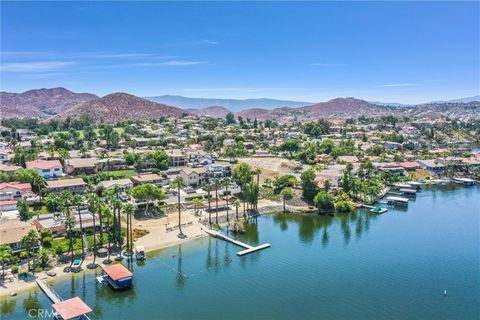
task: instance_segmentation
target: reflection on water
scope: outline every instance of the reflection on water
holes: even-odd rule
[[[478,243],[479,207],[478,187],[466,188],[447,188],[443,191],[423,190],[405,211],[392,207],[384,215],[374,215],[365,210],[332,216],[322,215],[272,214],[253,219],[246,224],[244,234],[228,234],[252,245],[271,243],[272,247],[240,258],[235,253],[243,249],[219,239],[205,237],[154,253],[149,253],[145,262],[126,259],[122,262],[134,272],[134,286],[129,290],[116,292],[94,278],[102,273],[100,269],[72,275],[52,283],[54,289],[64,298],[79,296],[93,309],[93,318],[98,319],[273,319],[316,319],[320,317],[328,319],[479,319],[480,283],[478,266],[480,248]],[[32,290],[15,297],[0,298],[2,319],[26,319],[28,310],[41,307],[49,309],[51,304],[42,292]],[[445,287],[451,295],[443,297]]]

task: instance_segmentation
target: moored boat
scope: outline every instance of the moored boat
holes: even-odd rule
[[[145,260],[145,251],[143,246],[136,246],[135,249],[135,257],[136,259],[141,261]]]

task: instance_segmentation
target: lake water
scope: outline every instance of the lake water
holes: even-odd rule
[[[247,233],[240,237],[252,244],[271,243],[271,248],[242,257],[235,255],[241,248],[220,240],[204,238],[148,255],[145,265],[132,264],[135,275],[134,289],[118,293],[105,286],[96,284],[94,272],[80,274],[54,282],[53,286],[62,297],[67,298],[78,295],[94,310],[92,318],[103,319],[358,319],[480,319],[480,187],[444,187],[422,191],[406,210],[392,209],[380,216],[374,216],[363,210],[335,217],[273,214],[259,217],[256,223],[249,224]],[[33,289],[14,298],[8,297],[1,300],[2,319],[26,319],[28,308],[50,308],[50,302],[42,292]],[[445,288],[449,295],[443,295]]]

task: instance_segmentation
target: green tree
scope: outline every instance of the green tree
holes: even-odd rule
[[[226,118],[226,123],[227,125],[234,124],[235,122],[235,117],[233,113],[232,112],[228,112],[230,113],[227,113]]]
[[[280,150],[285,151],[289,153],[289,157],[291,158],[293,157],[293,153],[298,151],[300,149],[300,145],[301,145],[300,141],[296,139],[291,139],[282,143],[281,147],[280,145]]]
[[[292,188],[286,187],[285,188],[284,187],[280,193],[281,197],[282,195],[283,201],[283,211],[285,214],[286,210],[286,201],[292,199],[294,195]]]
[[[26,235],[22,237],[20,242],[21,244],[21,248],[26,251],[27,258],[28,270],[31,270],[30,264],[30,260],[32,256],[33,251],[38,245],[39,239],[37,231],[33,230],[30,230]]]
[[[146,201],[146,205],[145,212],[148,212],[148,208],[151,201],[159,201],[165,199],[166,197],[164,193],[161,189],[156,186],[152,184],[142,184],[144,185],[139,185],[131,189],[130,195],[134,198],[138,200],[142,200]]]
[[[180,238],[184,238],[185,236],[182,231],[181,226],[181,200],[180,193],[181,187],[183,183],[183,179],[181,176],[177,176],[172,182],[172,186],[176,188],[177,190],[177,196],[178,204],[177,202],[178,208],[178,224],[179,232],[178,237]]]
[[[18,217],[20,221],[28,221],[30,217],[29,216],[29,206],[27,201],[23,199],[17,202]]]
[[[319,210],[321,212],[328,212],[333,210],[334,208],[334,200],[333,196],[329,193],[325,191],[319,191],[315,196],[313,201],[315,205]]]
[[[301,174],[301,184],[303,192],[303,197],[308,201],[312,201],[315,196],[318,192],[319,188],[315,182],[315,169],[313,168],[309,168]]]
[[[11,247],[7,244],[3,244],[1,245],[0,246],[0,262],[2,266],[2,277],[4,280],[5,276],[5,265],[9,263],[13,258],[13,253]]]

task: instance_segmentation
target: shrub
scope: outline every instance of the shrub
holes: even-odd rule
[[[11,271],[13,274],[17,274],[19,271],[19,267],[18,265],[14,265],[11,267]]]

